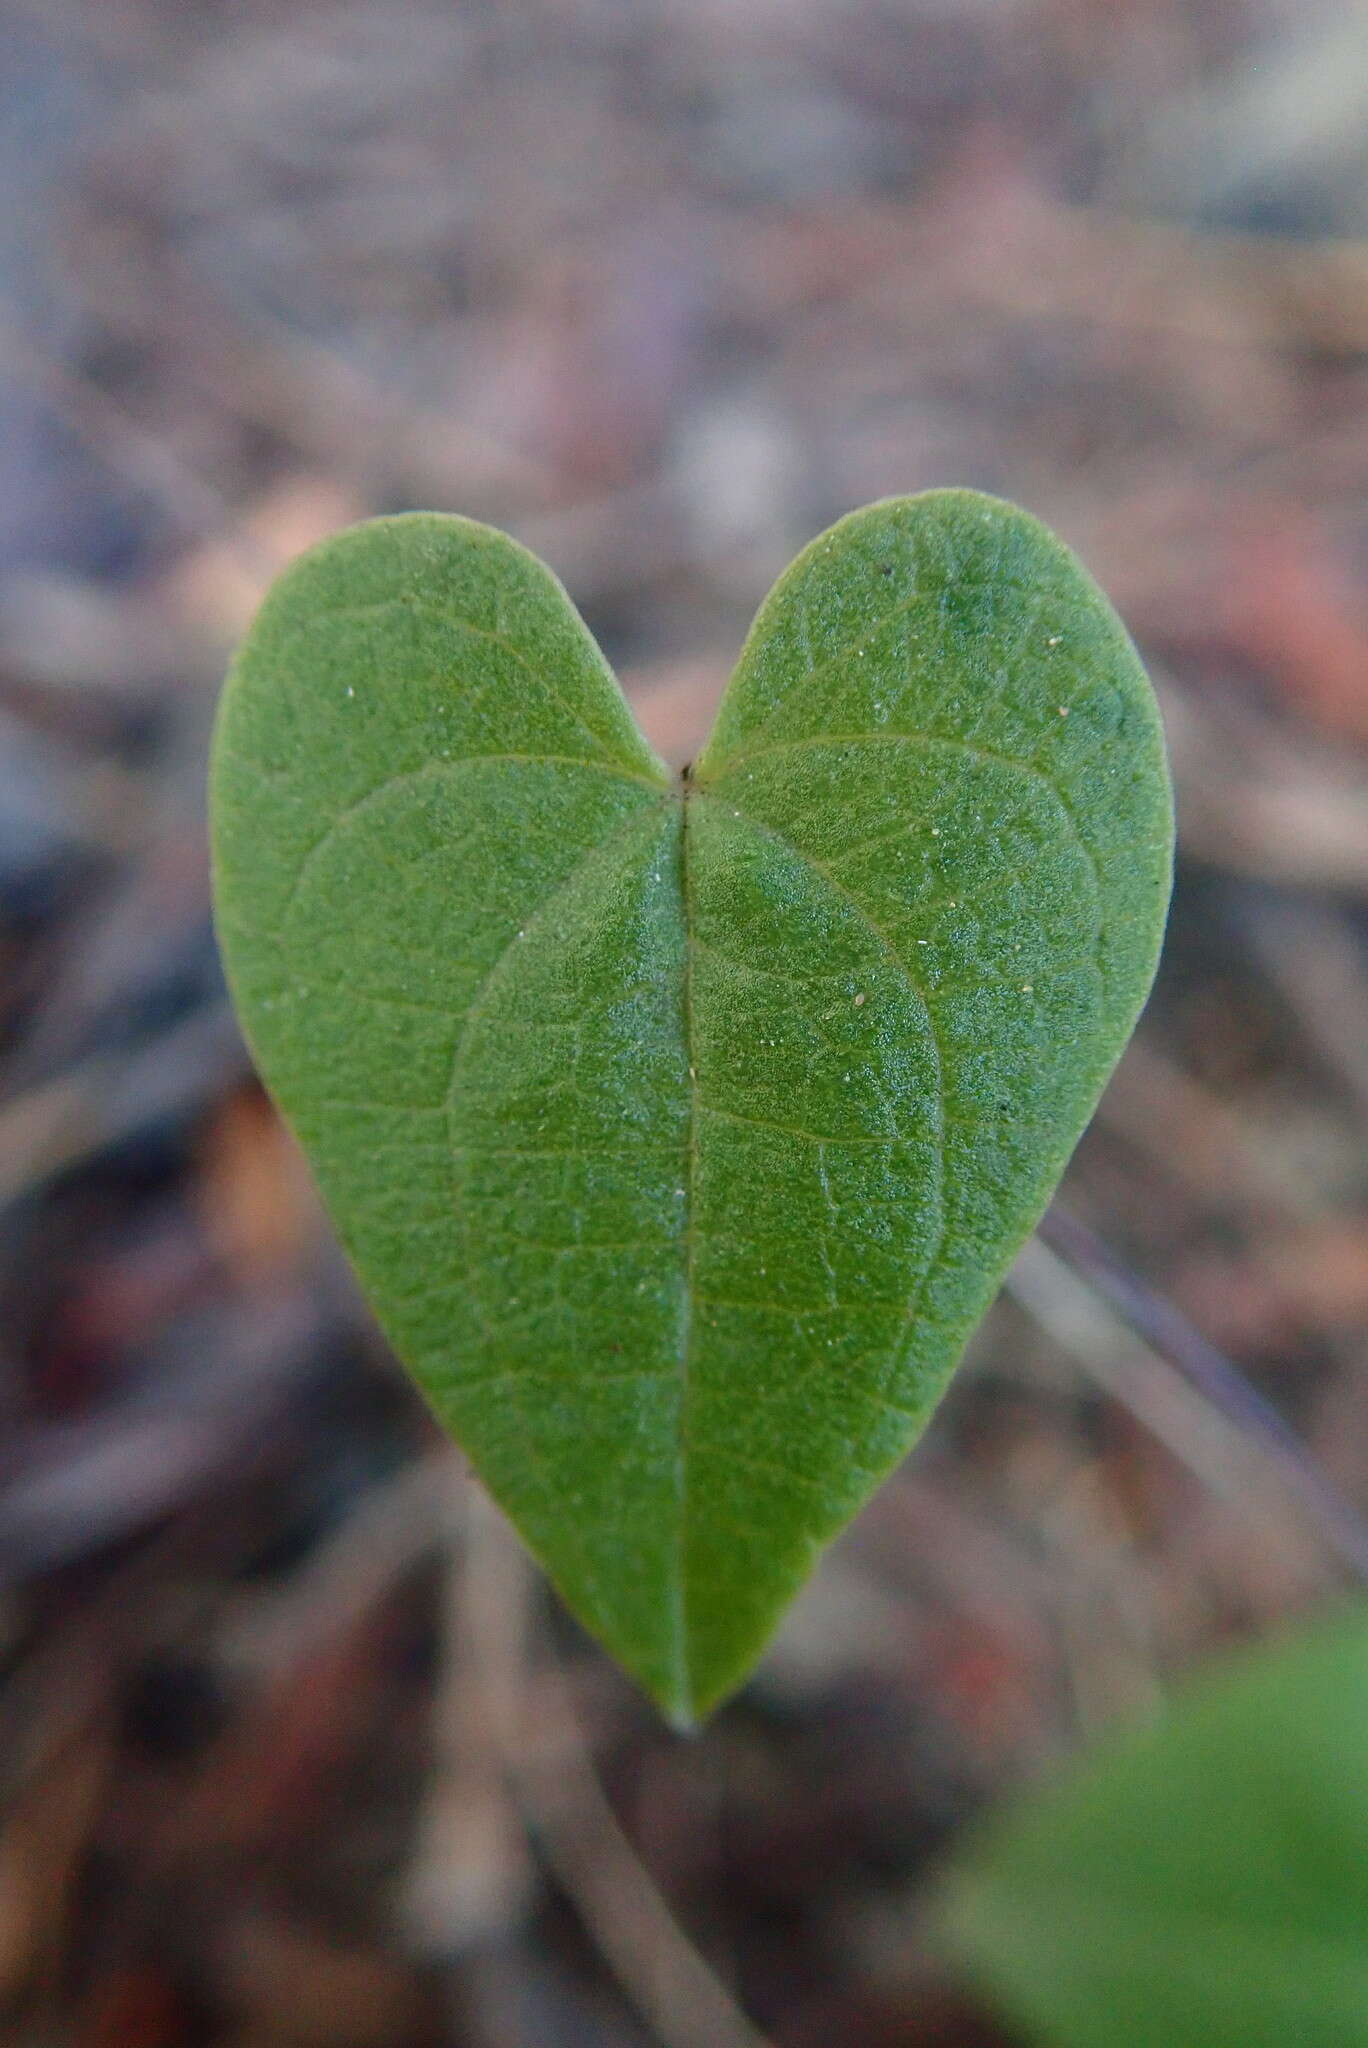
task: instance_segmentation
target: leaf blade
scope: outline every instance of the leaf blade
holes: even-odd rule
[[[1215,2048],[1270,2048],[1290,2040],[1315,2048],[1368,2040],[1368,1956],[1362,1933],[1368,1906],[1368,1746],[1368,1620],[1361,1602],[1277,1644],[1239,1653],[1186,1688],[1162,1723],[1114,1740],[1057,1784],[1032,1792],[986,1827],[959,1859],[936,1906],[940,1938],[1003,2008],[1065,2048],[1154,2048],[1180,2039]]]
[[[656,1517],[674,1482],[674,1417],[667,1373],[679,1314],[678,1143],[651,1121],[684,1105],[683,1043],[675,1020],[679,963],[657,957],[680,925],[671,897],[680,807],[587,633],[549,574],[501,534],[419,514],[351,530],[302,559],[275,588],[231,675],[216,740],[213,775],[216,913],[231,985],[260,1069],[308,1152],[328,1206],[390,1339],[587,1625],[629,1651],[642,1682],[676,1712],[677,1627],[658,1597],[670,1574]],[[520,1012],[540,1018],[543,1039],[562,1055],[576,993],[556,971],[568,959],[600,1004],[611,1000],[591,957],[596,910],[646,887],[660,896],[636,946],[619,946],[621,1028],[578,1048],[595,1073],[557,1104],[536,1044],[517,1045]],[[434,587],[462,596],[491,630],[497,601],[525,606],[523,654],[538,619],[551,623],[539,655],[559,685],[529,706],[483,631],[463,641],[415,632],[393,596]],[[604,1332],[594,1268],[607,1241],[635,1330]],[[653,1158],[616,1191],[603,1147],[611,1130],[634,1131]],[[351,633],[358,593],[392,629],[379,646]],[[475,1087],[454,1087],[490,1026],[515,1040],[481,1059]],[[655,1222],[603,1228],[595,1214],[646,1206]],[[620,1249],[640,1228],[660,1241],[656,1256]],[[561,919],[556,946],[538,950],[539,919]],[[611,1599],[601,1593],[616,1547],[626,1554]],[[588,1162],[577,1186],[556,1178],[566,1157]],[[546,985],[529,989],[520,953],[546,969]],[[574,692],[590,718],[568,722],[560,701]],[[498,592],[480,592],[476,572],[491,565]],[[650,1014],[632,992],[666,992]],[[613,844],[631,857],[628,873],[614,872]],[[597,1131],[572,1112],[597,1103]],[[588,875],[596,904],[576,906]],[[574,1371],[596,1357],[599,1376]]]
[[[787,1539],[754,1556],[729,1573],[724,1549],[709,1547],[696,1568],[700,1582],[726,1585],[712,1655],[725,1689],[746,1666],[815,1552],[850,1516],[920,1431],[1013,1253],[1037,1220],[1139,1011],[1154,971],[1169,883],[1172,832],[1161,733],[1148,682],[1112,610],[1064,547],[1026,514],[971,492],[888,501],[851,515],[805,549],[761,609],[694,775],[706,814],[767,849],[769,920],[790,960],[827,953],[860,926],[868,988],[846,987],[846,1058],[834,1065],[795,1048],[778,1093],[806,1085],[805,1127],[830,1131],[850,1182],[842,1209],[890,1217],[862,1272],[846,1274],[843,1338],[864,1318],[864,1342],[854,1349],[807,1324],[840,1380],[841,1416],[817,1419],[800,1372],[764,1403],[734,1354],[700,1366],[735,1436],[765,1419],[772,1457],[806,1435],[819,1442],[832,1483],[822,1504],[798,1487],[787,1504]],[[898,1105],[919,1170],[890,1212],[886,1170],[867,1143],[880,1130],[878,1103],[866,1101],[862,1129],[838,1131],[839,1118],[882,1057],[882,1096]],[[737,1111],[766,1114],[763,1076],[740,1101],[735,991],[717,991],[721,1042],[713,1062]],[[868,1312],[879,1256],[902,1274],[892,1319]],[[802,885],[812,900],[806,936],[782,922]],[[714,859],[722,891],[744,861],[734,843]],[[750,909],[734,919],[731,944],[759,945]],[[805,1170],[796,1154],[775,1175],[791,1192]],[[788,1233],[795,1277],[805,1254],[806,1229]],[[890,981],[904,991],[889,1038]],[[1102,742],[1113,742],[1112,773],[1098,768]],[[784,1342],[772,1329],[753,1348]]]
[[[230,978],[264,1076],[313,1157],[324,1194],[388,1333],[575,1610],[679,1722],[695,1719],[744,1676],[819,1551],[915,1438],[1015,1245],[1033,1223],[1144,997],[1162,923],[1169,832],[1161,738],[1143,673],[1105,602],[1043,528],[994,501],[945,492],[868,509],[812,544],[762,608],[693,779],[673,792],[559,585],[502,535],[430,514],[351,530],[288,571],[248,638],[224,699],[213,775],[217,912]],[[1117,971],[1103,1006],[1095,911],[1104,877],[1060,791],[1097,778],[1096,743],[1128,722],[1105,797]],[[1004,753],[1024,727],[1041,747],[1040,675],[1073,677],[1074,740],[1047,724],[1051,774]],[[1029,639],[1052,607],[1079,645],[1041,668]],[[966,1153],[957,1122],[992,1099],[994,1145]]]

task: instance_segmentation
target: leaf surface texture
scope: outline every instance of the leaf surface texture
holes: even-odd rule
[[[1037,1219],[1145,999],[1157,955],[1170,876],[1171,818],[1158,712],[1125,631],[1074,559],[1027,514],[971,492],[938,492],[854,513],[802,553],[761,609],[694,773],[678,785],[648,748],[587,630],[546,568],[494,530],[434,513],[367,522],[303,556],[274,586],[233,667],[219,720],[212,781],[217,917],[231,985],[262,1074],[309,1153],[332,1215],[390,1339],[576,1613],[678,1722],[692,1722],[744,1676],[818,1554],[915,1439],[1014,1251]]]

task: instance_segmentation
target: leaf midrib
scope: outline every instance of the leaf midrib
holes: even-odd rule
[[[685,952],[683,1016],[688,1088],[688,1122],[684,1278],[679,1367],[678,1443],[676,1447],[677,1545],[676,1583],[672,1590],[675,1627],[676,1712],[683,1726],[692,1726],[696,1710],[689,1632],[689,1620],[687,1423],[694,1319],[699,1114],[702,1109],[696,1067],[692,991],[692,961],[695,944],[689,878],[689,816],[695,801],[708,801],[709,790],[686,779],[676,794],[681,803],[680,870]],[[728,798],[735,816],[754,832],[772,841],[846,904],[901,975],[924,1016],[935,1062],[937,1189],[936,1243],[909,1297],[888,1362],[890,1373],[943,1252],[947,1222],[945,1053],[930,1002],[898,947],[863,903],[818,860],[781,831]],[[730,761],[714,773],[720,782],[734,765]]]
[[[680,1021],[686,1084],[685,1203],[682,1239],[674,1468],[675,1510],[674,1575],[668,1594],[670,1602],[669,1660],[672,1668],[673,1714],[680,1727],[692,1727],[697,1714],[690,1623],[689,1534],[690,1527],[689,1416],[694,1363],[700,1119],[705,1107],[700,1100],[693,984],[696,917],[692,881],[689,823],[695,801],[719,798],[706,787],[688,780],[664,786],[621,766],[602,764],[604,771],[640,788],[645,783],[657,793],[657,803],[644,805],[585,854],[521,924],[524,933],[543,921],[588,867],[671,805],[679,805],[679,894],[683,949]],[[729,790],[727,801],[744,825],[784,850],[847,905],[902,977],[925,1017],[937,1065],[938,1173],[938,1237],[943,1243],[945,1154],[944,1054],[930,1003],[902,953],[855,894],[810,853],[764,819],[753,815]],[[495,959],[467,1008],[453,1059],[446,1101],[452,1101],[471,1032],[518,941],[515,934]],[[938,1241],[913,1289],[890,1362],[891,1366],[937,1264],[942,1243]],[[747,757],[742,752],[716,767],[708,780],[720,783]],[[879,737],[934,746],[933,736],[901,733]],[[585,1557],[586,1582],[595,1577]],[[1027,765],[1016,761],[1002,764],[1021,769]],[[825,735],[807,743],[820,746]]]
[[[693,920],[690,881],[689,824],[694,793],[685,777],[680,786],[679,878],[684,950],[682,1015],[688,1110],[686,1149],[683,1285],[678,1376],[675,1469],[676,1501],[676,1568],[672,1594],[676,1713],[683,1727],[692,1726],[695,1714],[692,1662],[689,1651],[688,1574],[689,1503],[687,1442],[695,1295],[696,1227],[699,1169],[698,1146],[700,1100],[695,1055],[696,1033],[693,1006]]]

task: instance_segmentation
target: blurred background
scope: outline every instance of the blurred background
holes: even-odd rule
[[[29,2048],[826,2048],[1000,2048],[1015,2038],[950,1976],[923,1933],[929,1884],[966,1823],[1111,1725],[1155,1712],[1174,1679],[1222,1642],[1259,1637],[1368,1574],[1368,608],[1368,14],[1352,0],[0,0],[0,1778],[0,2039]],[[1179,788],[1182,853],[1169,947],[1154,999],[1041,1237],[1026,1250],[923,1445],[829,1556],[754,1680],[699,1741],[675,1739],[556,1608],[385,1352],[245,1057],[224,998],[208,916],[202,796],[208,730],[225,658],[274,571],[299,548],[359,515],[429,505],[504,524],[552,562],[618,667],[652,739],[678,762],[698,743],[755,604],[798,545],[859,502],[948,482],[1019,498],[1076,546],[1131,625],[1162,694]]]

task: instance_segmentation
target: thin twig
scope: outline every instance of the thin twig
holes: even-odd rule
[[[63,363],[8,317],[0,314],[0,365],[41,393],[56,413],[109,468],[152,496],[184,533],[197,539],[214,537],[231,548],[247,574],[264,588],[284,564],[241,519],[224,494],[183,460],[166,438],[144,427],[93,380]]]
[[[1329,1546],[1358,1577],[1368,1582],[1368,1522],[1325,1474],[1281,1413],[1254,1387],[1236,1365],[1199,1332],[1175,1306],[1141,1280],[1080,1220],[1055,1204],[1039,1226],[1038,1237],[1101,1296],[1156,1354],[1169,1361],[1212,1409],[1224,1417],[1258,1448],[1311,1518]]]
[[[525,1596],[527,1564],[490,1503],[476,1488],[471,1517],[469,1568],[495,1581],[469,1609],[485,1640],[472,1644],[472,1667],[491,1689],[487,1707],[519,1806],[541,1852],[630,2000],[666,2048],[770,2048],[680,1925],[614,1814],[596,1773],[563,1674],[554,1668],[536,1673],[534,1720],[531,1687],[517,1654],[522,1645],[497,1640],[507,1627],[516,1631]]]

